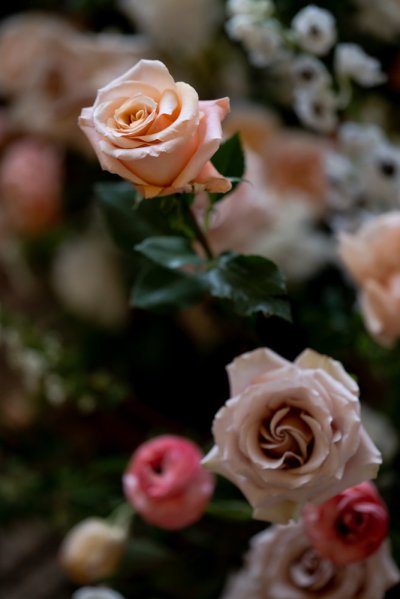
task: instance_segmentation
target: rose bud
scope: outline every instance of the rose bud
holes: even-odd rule
[[[71,579],[78,584],[85,584],[98,581],[113,575],[124,550],[127,537],[127,527],[110,524],[106,521],[99,518],[88,518],[74,526],[67,534],[63,541],[60,551],[60,560],[61,564]]]
[[[372,483],[365,482],[348,489],[337,495],[328,501],[319,505],[307,504],[303,511],[305,530],[312,544],[321,555],[336,564],[343,565],[364,559],[376,552],[388,534],[388,513],[383,502]]]
[[[24,234],[33,234],[48,230],[58,221],[61,212],[62,168],[61,156],[56,147],[48,143],[32,138],[27,138],[16,141],[7,147],[0,165],[0,200],[5,212],[5,217],[11,229]]]
[[[141,60],[128,71],[99,90],[93,106],[84,108],[79,119],[79,125],[90,141],[103,169],[116,174],[130,182],[146,198],[202,189],[212,192],[228,192],[232,184],[214,168],[210,160],[218,149],[222,139],[221,122],[229,111],[229,98],[206,101],[199,101],[197,92],[188,84],[174,81],[165,65],[159,61]]]
[[[151,524],[167,529],[180,529],[197,521],[202,515],[214,490],[214,477],[201,466],[202,455],[198,447],[190,441],[181,437],[169,435],[160,436],[142,444],[133,454],[123,478],[123,483],[125,494],[128,500],[145,520]]]

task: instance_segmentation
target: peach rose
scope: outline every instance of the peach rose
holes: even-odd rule
[[[202,455],[198,447],[188,439],[171,435],[164,435],[143,443],[133,454],[123,478],[123,483],[125,494],[128,500],[146,521],[162,528],[174,530],[188,526],[200,519],[209,501],[214,489],[214,477],[202,467],[201,462]]]
[[[246,564],[244,569],[229,580],[221,599],[313,599],[317,597],[321,599],[383,599],[386,591],[400,580],[399,572],[391,556],[388,544],[384,543],[374,555],[365,560],[344,566],[337,566],[320,556],[310,545],[301,522],[284,526],[273,526],[252,538],[250,544],[250,550],[246,557]]]
[[[366,328],[376,341],[382,345],[388,347],[392,346],[400,334],[400,211],[394,211],[374,218],[368,221],[354,234],[342,233],[339,237],[339,255],[355,281],[360,287],[360,305]]]
[[[376,476],[381,459],[379,453],[361,425],[357,385],[345,371],[340,363],[307,349],[292,364],[268,349],[262,348],[237,357],[228,367],[232,397],[217,413],[213,425],[215,445],[202,462],[209,469],[226,477],[239,487],[254,509],[254,518],[282,523],[298,516],[305,502],[323,502],[348,487]]]
[[[362,560],[375,553],[387,536],[389,520],[387,510],[374,485],[367,481],[346,490],[324,503],[318,505],[306,504],[303,511],[303,517],[305,530],[314,548],[325,558],[336,564],[343,565]]]
[[[188,84],[174,81],[165,65],[158,61],[141,60],[127,72],[100,90],[92,107],[83,109],[79,123],[92,145],[103,169],[117,174],[129,181],[147,198],[202,188],[212,192],[227,192],[231,187],[230,182],[219,174],[209,161],[219,147],[222,137],[221,122],[229,110],[229,100],[225,98],[217,100],[199,102],[197,92]]]

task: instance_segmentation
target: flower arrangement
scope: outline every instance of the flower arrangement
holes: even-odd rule
[[[284,0],[89,0],[45,11],[7,14],[0,24],[0,273],[2,284],[0,311],[2,390],[0,401],[1,472],[0,477],[0,520],[9,526],[40,518],[57,538],[52,554],[58,568],[41,591],[34,577],[29,596],[83,599],[186,598],[191,588],[199,599],[395,598],[400,580],[400,526],[396,509],[400,488],[396,475],[400,418],[397,395],[400,324],[399,251],[400,152],[397,117],[400,11],[394,0],[383,0],[378,10],[359,0],[314,4]],[[21,592],[10,569],[2,592],[11,598]]]

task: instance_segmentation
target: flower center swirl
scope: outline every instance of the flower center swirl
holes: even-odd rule
[[[267,458],[281,461],[281,468],[286,469],[300,467],[307,461],[312,452],[314,435],[306,420],[308,414],[303,410],[289,406],[280,408],[271,418],[264,418],[259,429],[258,438],[260,447]]]
[[[294,562],[290,567],[290,576],[293,583],[297,588],[305,589],[310,592],[317,592],[332,584],[337,572],[333,563],[320,557],[318,553],[314,549],[310,548],[305,551],[301,556],[298,561]]]

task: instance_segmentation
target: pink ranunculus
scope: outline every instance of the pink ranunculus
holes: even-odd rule
[[[163,435],[155,438],[141,445],[133,454],[123,478],[123,484],[126,497],[138,512],[147,522],[166,529],[180,529],[197,521],[202,515],[214,490],[214,477],[202,467],[201,462],[202,455],[199,449],[193,442],[181,437],[170,435]]]
[[[175,82],[165,65],[159,61],[142,60],[124,74],[99,90],[94,105],[83,109],[79,121],[80,126],[93,146],[102,168],[116,174],[129,181],[147,198],[200,189],[215,192],[227,192],[231,187],[230,182],[217,172],[210,161],[220,145],[222,137],[221,122],[229,110],[229,100],[225,98],[200,102],[194,88],[184,82]]]
[[[303,513],[306,533],[316,550],[325,558],[339,565],[344,565],[364,559],[375,553],[383,542],[388,532],[388,515],[387,510],[374,485],[369,482],[364,482],[342,492],[328,501],[321,504],[306,504]]]
[[[27,234],[39,233],[48,229],[56,223],[60,217],[62,200],[62,156],[54,145],[35,138],[23,138],[9,145],[5,151],[0,166],[0,204],[5,214],[5,219],[8,227],[20,233]]]
[[[390,348],[400,336],[400,211],[393,211],[373,218],[362,225],[355,234],[342,233],[339,238],[339,254],[345,265],[360,288],[360,305],[366,328],[376,341],[382,345]]]
[[[216,415],[213,425],[215,445],[202,462],[211,470],[224,476],[240,488],[252,506],[255,518],[284,524],[299,515],[306,502],[324,502],[347,488],[376,476],[381,460],[380,454],[361,425],[357,385],[338,362],[307,349],[292,364],[264,347],[239,356],[228,367],[231,389],[231,397]]]

